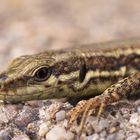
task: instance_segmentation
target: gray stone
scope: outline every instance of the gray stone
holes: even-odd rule
[[[46,136],[46,140],[74,140],[74,134],[69,131],[67,131],[63,128],[59,126],[56,126],[50,130]]]

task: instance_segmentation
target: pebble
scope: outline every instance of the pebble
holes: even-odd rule
[[[138,113],[140,113],[140,106],[138,106],[137,109]]]
[[[127,140],[137,140],[138,136],[136,133],[130,133],[126,139]]]
[[[107,133],[104,129],[100,134],[101,139],[102,138],[105,138],[107,134]]]
[[[74,134],[70,132],[65,130],[65,129],[61,127],[56,125],[56,126],[49,131],[46,136],[46,140],[74,140]]]
[[[109,124],[107,120],[103,119],[101,119],[99,123],[99,126],[101,130],[102,130],[109,127]]]
[[[49,121],[51,118],[50,114],[43,108],[39,109],[39,118],[43,120],[44,120],[44,117],[46,121]]]
[[[139,114],[137,113],[133,113],[130,118],[130,121],[129,119],[130,124],[135,125],[137,125],[139,122]]]
[[[26,135],[19,135],[14,137],[10,140],[30,140],[30,138]]]
[[[36,137],[38,131],[39,125],[38,127],[38,123],[34,122],[30,123],[29,123],[25,129],[26,129],[26,134],[28,134],[28,136],[33,137],[31,138]]]
[[[40,126],[38,134],[39,132],[39,136],[41,136],[42,137],[46,135],[46,134],[49,130],[48,125],[45,123],[41,124]]]
[[[6,106],[2,105],[0,107],[0,124],[4,123],[8,123],[10,120],[14,120],[13,119],[17,114],[17,109],[15,105],[4,105]]]
[[[11,130],[1,130],[0,133],[0,140],[11,140],[12,135],[14,135],[9,131]]]
[[[100,138],[98,134],[96,133],[92,135],[88,137],[87,136],[87,140],[100,140]]]
[[[114,133],[109,135],[108,135],[106,139],[107,140],[117,140],[116,138],[116,134]],[[119,140],[121,139],[117,139]]]
[[[117,131],[117,128],[115,127],[111,127],[109,131],[109,133],[113,133]]]
[[[38,120],[38,109],[33,108],[26,106],[28,107],[24,107],[22,111],[22,113],[21,111],[15,119],[15,124],[19,127],[21,128],[26,126],[30,123],[36,120]]]
[[[58,102],[54,102],[56,103],[52,104],[48,107],[43,108],[39,109],[39,118],[44,120],[45,119],[47,121],[51,120],[49,119],[54,119],[56,117],[56,113],[60,110],[60,108],[63,104]]]
[[[116,137],[120,140],[124,140],[126,138],[124,130],[119,130]]]
[[[60,121],[64,120],[66,116],[66,112],[63,110],[62,110],[56,113],[56,121]]]
[[[0,124],[4,123],[8,123],[9,121],[9,120],[5,112],[1,112],[1,109],[0,112]]]
[[[87,134],[88,135],[92,135],[94,131],[92,126],[89,122],[86,126],[85,124],[85,130]]]
[[[135,132],[139,135],[140,135],[140,128],[135,128]]]
[[[99,122],[99,124],[96,118],[92,123],[92,127],[94,128],[95,132],[99,132],[103,130],[104,129],[109,127],[109,122],[106,120],[102,118],[101,119]]]

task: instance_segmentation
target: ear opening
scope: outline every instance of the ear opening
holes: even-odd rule
[[[80,68],[79,77],[79,81],[82,82],[84,81],[87,71],[86,66],[86,64],[83,64]]]

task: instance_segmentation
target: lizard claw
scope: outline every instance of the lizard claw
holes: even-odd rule
[[[100,97],[98,96],[94,97],[96,98],[92,98],[88,100],[83,100],[79,102],[77,106],[68,112],[68,113],[70,117],[68,124],[67,129],[69,129],[77,118],[81,115],[82,115],[82,117],[79,128],[78,127],[78,132],[77,132],[79,136],[81,135],[84,127],[85,121],[86,123],[86,118],[90,115],[91,115],[94,110],[98,107],[100,107],[101,103]]]
[[[77,106],[70,110],[67,114],[67,116],[71,116],[70,117],[68,124],[67,129],[71,129],[70,128],[73,124],[76,119],[84,112],[84,106],[86,106],[87,102],[86,100],[84,100],[80,101],[77,105]]]

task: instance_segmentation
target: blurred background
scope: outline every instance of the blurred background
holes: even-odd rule
[[[0,68],[1,70],[5,69],[12,59],[18,56],[25,54],[31,54],[40,52],[46,50],[52,49],[56,49],[68,47],[79,44],[86,43],[105,41],[109,40],[126,38],[138,36],[140,35],[140,0],[127,1],[129,0],[65,0],[0,0]]]

